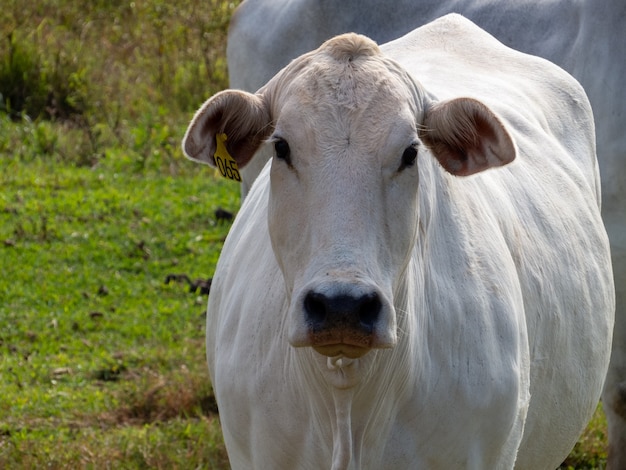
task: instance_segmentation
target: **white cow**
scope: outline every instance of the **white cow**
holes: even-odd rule
[[[196,114],[182,144],[188,158],[213,165],[233,158],[242,168],[267,138],[276,152],[251,189],[226,240],[213,281],[207,316],[207,355],[229,457],[234,469],[394,469],[403,468],[548,469],[557,467],[570,450],[595,409],[608,365],[614,302],[609,244],[599,211],[600,193],[591,108],[581,87],[569,75],[547,61],[509,49],[466,19],[451,14],[381,47],[363,36],[342,35],[292,62],[255,94],[231,89],[213,96]]]
[[[626,85],[626,0],[590,0],[575,2],[568,0],[401,0],[388,1],[372,0],[313,1],[309,0],[246,0],[235,13],[229,33],[228,46],[228,63],[232,88],[256,91],[293,58],[317,47],[325,40],[337,34],[354,31],[365,34],[381,43],[394,39],[417,27],[446,13],[455,12],[461,13],[510,47],[548,59],[570,72],[584,87],[589,97],[596,118],[597,148],[602,185],[602,209],[604,221],[611,241],[613,263],[617,292],[617,311],[613,353],[603,399],[609,423],[610,467],[619,470],[626,468]],[[269,149],[244,169],[242,190],[244,195],[270,154]]]

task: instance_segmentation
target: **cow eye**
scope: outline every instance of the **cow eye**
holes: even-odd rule
[[[284,139],[278,139],[274,144],[275,154],[276,158],[283,160],[289,164],[291,163],[290,154],[290,150],[289,145]]]
[[[406,168],[411,167],[415,164],[416,159],[417,155],[417,149],[415,145],[411,145],[405,149],[403,153],[402,158],[401,164],[398,171],[400,171]]]

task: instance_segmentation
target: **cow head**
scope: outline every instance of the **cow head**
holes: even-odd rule
[[[216,135],[227,135],[226,148],[241,168],[250,160],[261,143],[268,140],[276,150],[271,166],[268,223],[273,248],[281,269],[289,298],[289,340],[294,347],[310,346],[325,356],[360,357],[373,348],[392,348],[397,340],[395,297],[415,243],[418,223],[418,162],[425,158],[436,158],[447,172],[464,177],[512,161],[516,153],[511,139],[498,118],[482,103],[467,97],[438,103],[397,64],[383,56],[373,42],[359,35],[344,35],[328,41],[322,47],[292,62],[256,94],[230,90],[216,94],[196,113],[183,142],[184,153],[191,159],[215,166]]]

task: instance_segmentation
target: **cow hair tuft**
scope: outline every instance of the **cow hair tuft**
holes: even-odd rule
[[[348,33],[336,37],[324,43],[320,49],[325,51],[334,59],[341,62],[351,62],[360,57],[372,57],[380,54],[380,50],[377,44],[372,40],[365,36],[352,33]]]

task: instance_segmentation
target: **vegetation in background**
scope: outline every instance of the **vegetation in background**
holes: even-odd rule
[[[192,113],[208,96],[227,86],[225,55],[226,27],[238,1],[202,0],[163,1],[93,0],[84,3],[67,0],[5,0],[0,11],[0,278],[0,468],[103,469],[107,468],[224,469],[228,466],[204,355],[204,321],[206,298],[184,284],[164,282],[168,275],[185,273],[191,277],[211,277],[229,224],[215,218],[215,208],[236,212],[239,202],[237,185],[215,177],[212,171],[184,160],[178,147]],[[563,468],[602,468],[606,461],[606,423],[600,408],[592,423]]]
[[[172,2],[158,1],[102,1],[80,2],[43,0],[39,1],[8,0],[0,13],[0,107],[12,120],[25,123],[25,128],[13,133],[1,132],[0,150],[22,158],[44,155],[80,165],[92,166],[105,157],[106,149],[116,147],[131,150],[141,166],[154,157],[174,158],[177,154],[180,138],[178,127],[205,98],[228,85],[224,54],[226,30],[230,15],[238,2],[225,2],[216,0]]]
[[[178,147],[192,113],[207,97],[226,86],[225,42],[228,20],[237,2],[208,1],[94,1],[8,0],[0,12],[0,248],[0,468],[228,468],[204,353],[204,320],[206,297],[179,283],[164,284],[167,275],[184,273],[192,277],[211,277],[229,224],[216,220],[213,211],[219,207],[235,212],[239,204],[238,186],[215,177],[213,171],[184,160]]]

